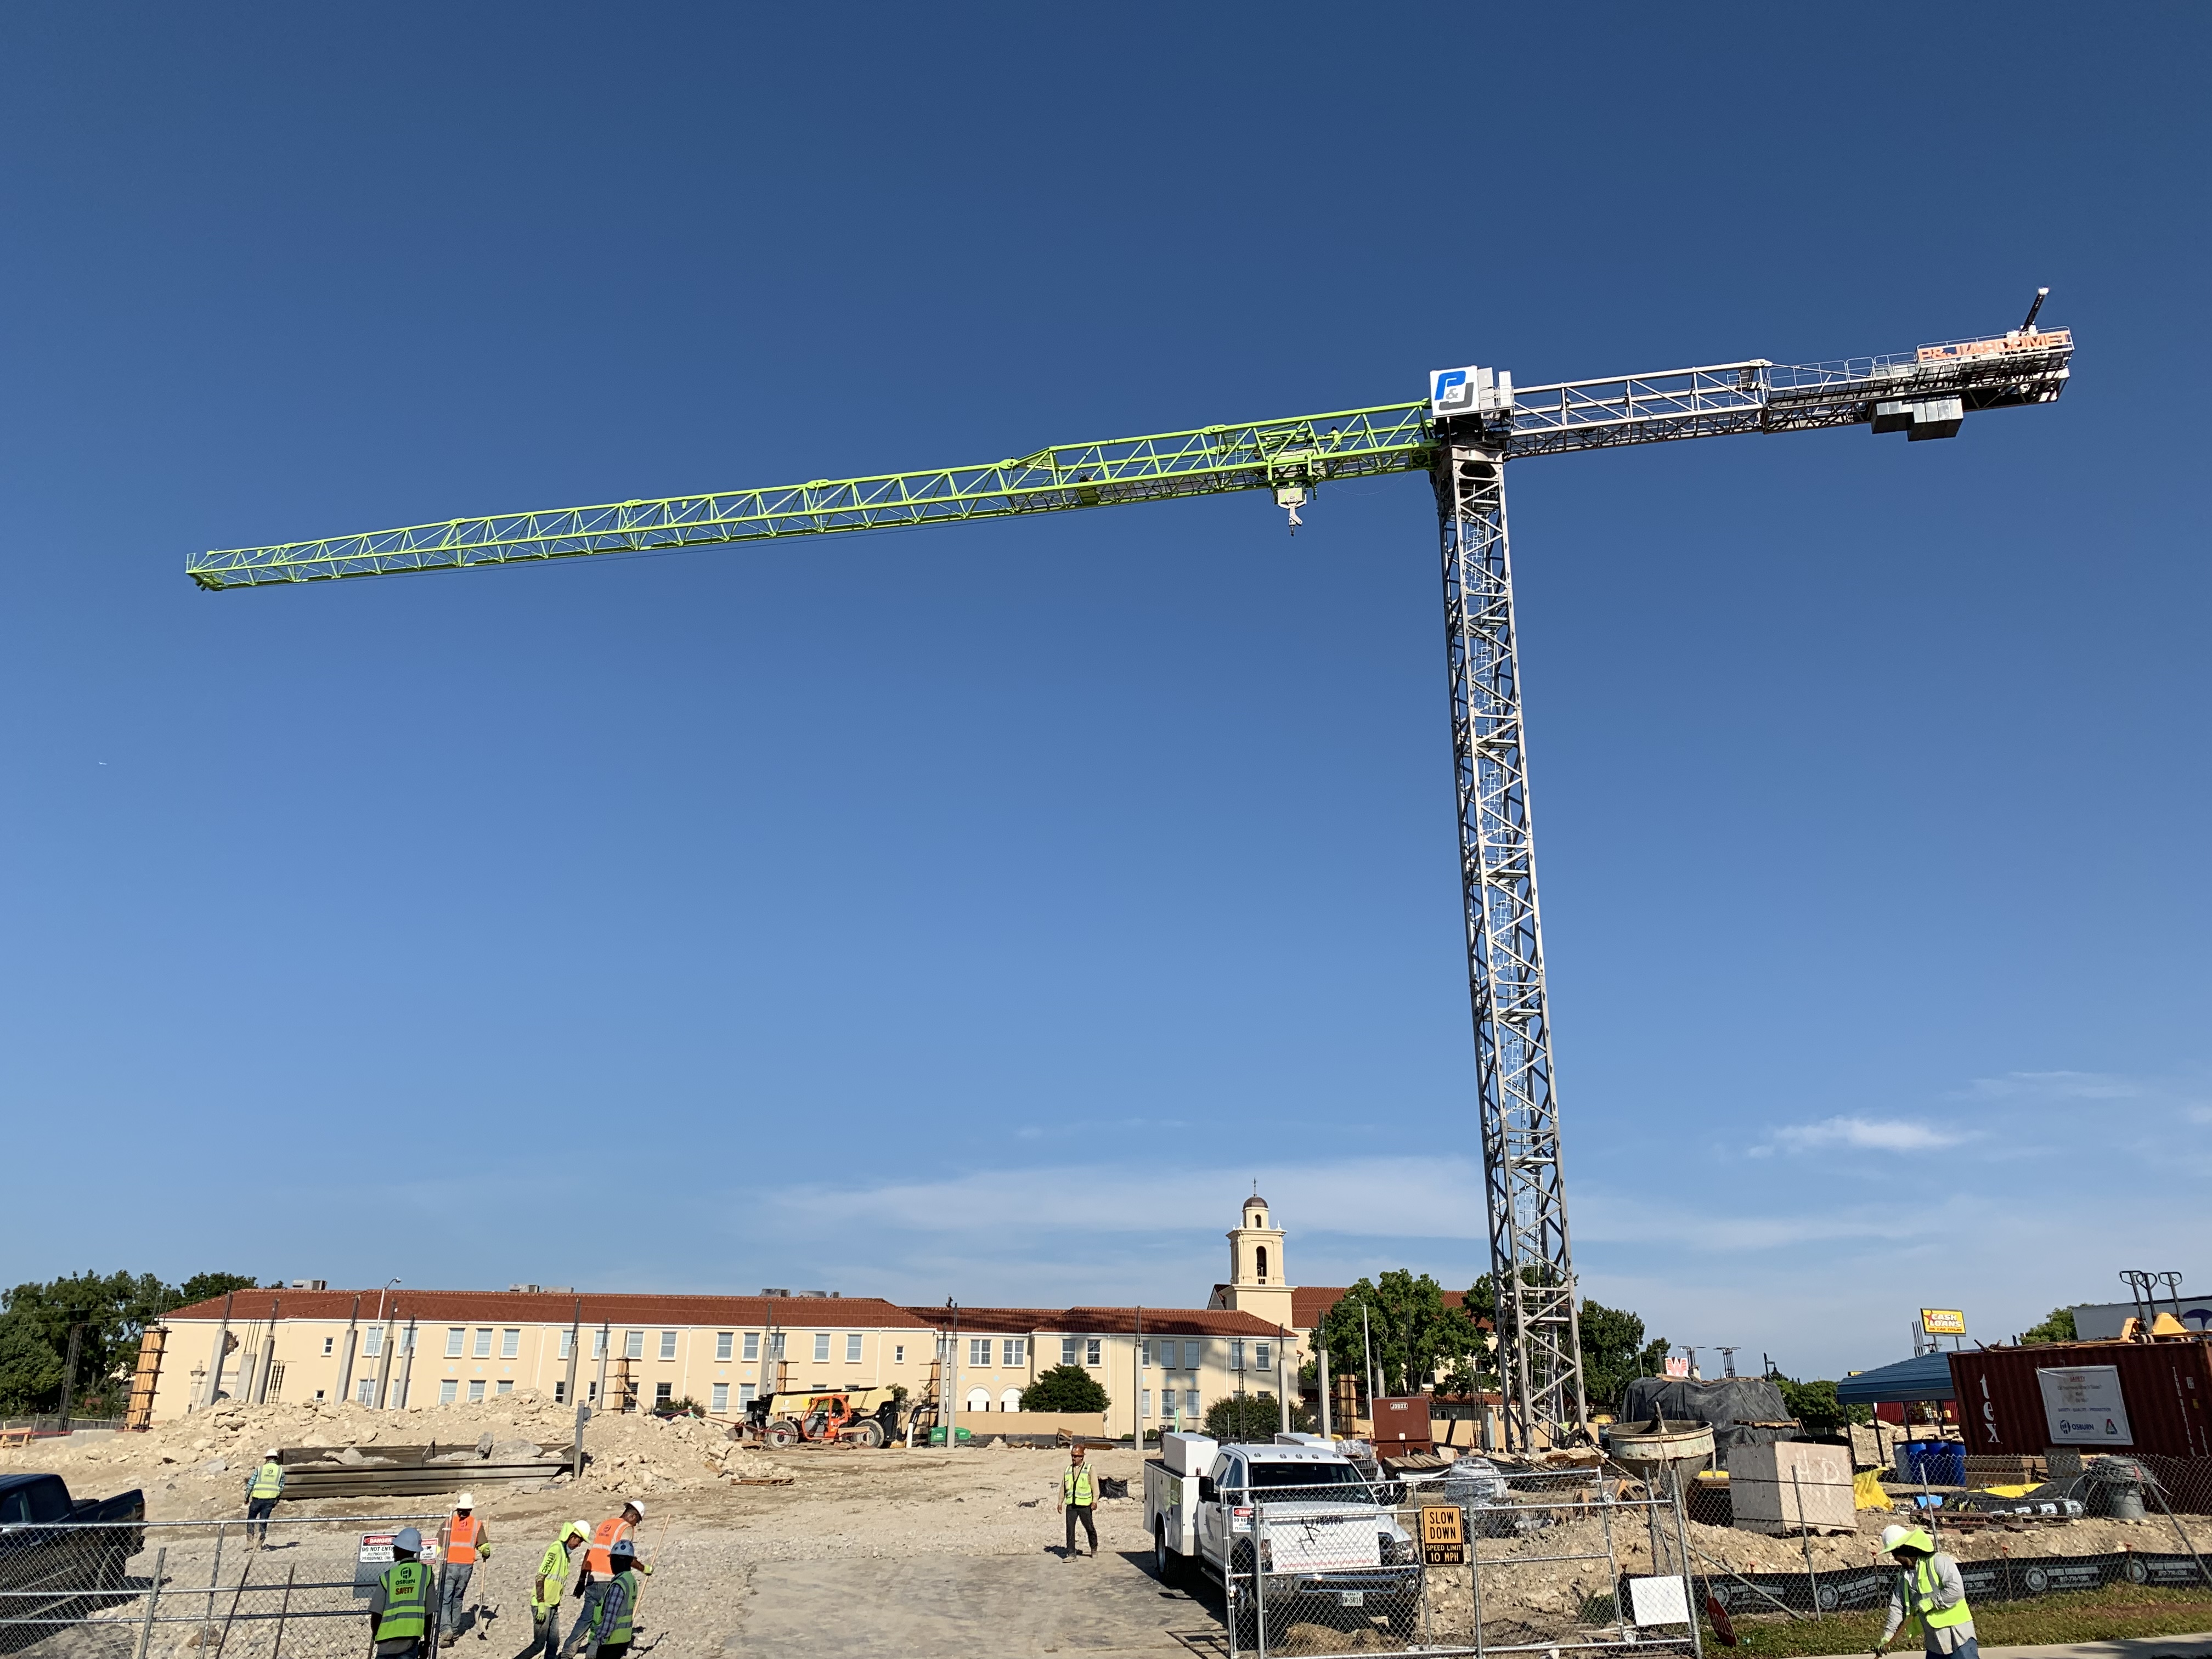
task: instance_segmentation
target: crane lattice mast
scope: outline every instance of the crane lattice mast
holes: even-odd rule
[[[1327,483],[1418,470],[1430,474],[1438,507],[1464,914],[1477,1061],[1478,1109],[1508,1447],[1530,1450],[1583,1433],[1586,1408],[1534,855],[1504,484],[1507,460],[1637,443],[1860,425],[1919,440],[1954,436],[1967,413],[2051,402],[2064,390],[2074,344],[2069,331],[2036,328],[2045,289],[2021,327],[2004,335],[1919,347],[1914,353],[1795,366],[1758,360],[1515,389],[1509,374],[1480,367],[1433,371],[1427,401],[1051,447],[997,463],[547,511],[508,514],[196,556],[186,565],[192,580],[210,591],[886,529],[1267,489],[1296,528],[1313,491]]]

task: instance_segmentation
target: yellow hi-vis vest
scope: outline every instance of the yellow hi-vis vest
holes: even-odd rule
[[[404,1560],[397,1562],[380,1577],[387,1603],[380,1619],[374,1639],[377,1642],[422,1638],[426,1632],[430,1613],[431,1577],[428,1569],[420,1561]]]
[[[1091,1467],[1087,1462],[1080,1466],[1071,1465],[1063,1474],[1063,1503],[1079,1506],[1092,1506],[1095,1501],[1095,1488]]]
[[[254,1500],[281,1498],[284,1479],[282,1466],[275,1461],[267,1461],[261,1465],[256,1474],[249,1491],[249,1498]]]
[[[1931,1555],[1917,1561],[1909,1580],[1907,1601],[1912,1613],[1907,1627],[1916,1624],[1923,1631],[1956,1626],[1971,1620],[1971,1611],[1963,1593],[1959,1601],[1948,1607],[1938,1607],[1934,1601],[1941,1582]]]

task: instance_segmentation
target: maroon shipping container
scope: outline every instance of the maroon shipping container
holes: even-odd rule
[[[2212,1457],[2212,1343],[2191,1338],[2151,1342],[2081,1342],[1956,1352],[1948,1357],[1960,1420],[1969,1455],[2040,1454],[2053,1447],[2075,1447],[2086,1454],[2107,1449],[2182,1458]]]
[[[1412,1396],[1380,1396],[1375,1399],[1372,1443],[1377,1453],[1433,1449],[1429,1395],[1419,1395]]]

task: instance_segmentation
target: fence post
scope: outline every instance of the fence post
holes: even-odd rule
[[[1267,1659],[1267,1642],[1264,1589],[1266,1549],[1264,1506],[1255,1503],[1253,1507],[1253,1552],[1252,1559],[1255,1629],[1255,1645],[1260,1659]]]
[[[1483,1659],[1484,1650],[1483,1622],[1480,1582],[1480,1535],[1476,1529],[1474,1512],[1468,1505],[1462,1505],[1463,1531],[1468,1539],[1467,1555],[1469,1573],[1474,1641],[1477,1659]]]
[[[1821,1613],[1817,1575],[1810,1547],[1810,1528],[1806,1516],[1799,1471],[1794,1465],[1790,1473],[1808,1582],[1811,1613],[1817,1619]]]
[[[289,1603],[296,1572],[296,1565],[288,1569],[288,1575],[270,1659],[279,1659],[284,1626],[289,1613]]]
[[[153,1569],[152,1582],[149,1588],[146,1608],[135,1659],[145,1659],[149,1650],[152,1626],[155,1620],[156,1605],[163,1579],[166,1559],[166,1546],[158,1549]]]
[[[212,1632],[212,1609],[219,1581],[220,1564],[228,1522],[219,1523],[214,1554],[200,1642],[200,1650],[204,1654],[207,1650]]]
[[[1670,1488],[1688,1620],[1692,1659],[1703,1659],[1702,1638],[1702,1607],[1694,1596],[1694,1577],[1691,1569],[1689,1544],[1680,1469],[1670,1470]]]

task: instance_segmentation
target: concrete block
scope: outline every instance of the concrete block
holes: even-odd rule
[[[1856,1532],[1856,1523],[1850,1453],[1847,1448],[1806,1442],[1783,1441],[1735,1449],[1727,1453],[1729,1486],[1735,1527],[1774,1535],[1803,1530]]]

